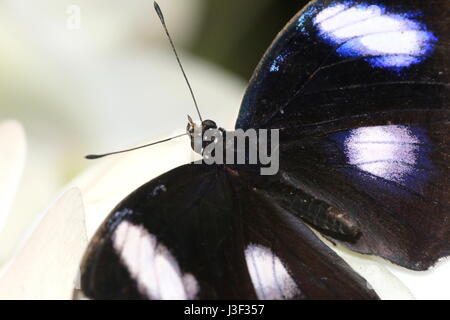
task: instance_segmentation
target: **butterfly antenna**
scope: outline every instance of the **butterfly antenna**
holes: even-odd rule
[[[187,133],[185,133],[179,135],[162,140],[148,144],[141,146],[129,149],[113,152],[108,153],[104,154],[96,155],[94,154],[85,156],[86,159],[92,160],[97,159],[111,155],[123,153],[147,147],[165,142],[187,135]]]
[[[201,122],[203,121],[201,116],[197,102],[191,86],[183,67],[176,49],[173,41],[166,25],[164,16],[157,2],[155,0],[154,5],[154,7],[163,27],[168,38],[171,46],[183,75],[187,84],[193,100],[194,102],[197,113]]]

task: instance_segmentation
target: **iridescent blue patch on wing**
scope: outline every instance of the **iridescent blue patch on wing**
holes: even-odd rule
[[[427,29],[426,25],[416,20],[422,14],[417,12],[393,13],[382,5],[368,4],[351,5],[348,1],[334,4],[321,10],[315,17],[313,22],[319,32],[319,36],[333,46],[339,56],[347,58],[363,58],[372,66],[378,68],[385,68],[399,71],[403,69],[422,62],[433,52],[437,39],[435,35]]]
[[[318,6],[311,6],[302,14],[299,17],[296,25],[297,29],[298,30],[305,34],[309,33],[308,23],[310,20],[310,18],[314,16],[320,9]]]
[[[278,72],[280,69],[280,64],[286,60],[287,55],[285,54],[281,54],[277,56],[270,67],[269,71],[272,72]]]

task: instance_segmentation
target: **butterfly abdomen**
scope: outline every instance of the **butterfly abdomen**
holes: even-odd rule
[[[320,230],[333,235],[343,237],[349,240],[355,239],[360,233],[360,229],[356,221],[351,217],[349,213],[337,208],[322,200],[315,197],[288,183],[281,183],[278,181],[273,181],[267,184],[262,184],[258,186],[273,201],[295,216],[300,218],[306,222]]]
[[[298,212],[304,220],[320,229],[328,231],[332,233],[353,238],[357,236],[360,232],[358,225],[346,212],[332,206],[321,200],[313,198],[306,197],[302,194],[297,196],[293,203],[293,209]]]

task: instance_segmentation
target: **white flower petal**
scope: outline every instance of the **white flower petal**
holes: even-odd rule
[[[450,300],[450,276],[449,278],[450,270],[450,261],[448,258],[444,258],[433,267],[426,271],[413,271],[393,265],[388,265],[387,268],[405,284],[416,298],[420,300]]]
[[[26,150],[26,143],[25,134],[21,124],[13,120],[0,123],[0,231],[1,231],[10,211],[24,167]]]
[[[353,252],[341,246],[334,245],[329,241],[322,237],[319,233],[315,232],[317,236],[337,254],[350,265],[352,269],[366,279],[370,286],[379,296],[382,300],[410,300],[415,298],[407,286],[394,275],[388,268],[389,262],[368,255],[364,255]]]
[[[14,258],[5,266],[0,276],[0,299],[70,299],[79,270],[79,263],[87,243],[83,205],[79,189],[73,188],[62,195],[50,209],[44,213],[42,219]]]

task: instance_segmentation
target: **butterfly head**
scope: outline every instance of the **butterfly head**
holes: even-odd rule
[[[195,152],[197,148],[194,148],[194,142],[196,139],[200,139],[197,141],[203,141],[203,137],[205,132],[208,130],[213,129],[218,129],[217,125],[214,121],[210,120],[206,120],[202,121],[200,125],[197,124],[193,122],[192,118],[188,115],[188,122],[186,130],[191,140],[191,145]],[[202,145],[203,149],[206,146]]]

